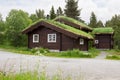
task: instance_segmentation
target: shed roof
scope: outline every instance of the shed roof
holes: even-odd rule
[[[114,32],[113,28],[109,27],[105,28],[94,28],[92,33],[95,34],[113,34]]]
[[[79,25],[81,28],[85,29],[92,30],[92,28],[81,22],[72,18],[64,16],[60,16],[56,18],[53,20],[62,19],[63,19],[75,24]]]
[[[41,25],[43,25],[44,26],[52,29],[62,33],[72,37],[73,35],[73,37],[77,37],[77,38],[81,36],[82,37],[89,39],[93,39],[92,35],[90,35],[90,34],[85,32],[72,27],[67,25],[63,24],[62,23],[51,20],[42,20],[44,19],[40,20],[32,24],[27,28],[24,30],[23,29],[23,33],[27,33],[26,34],[31,31],[37,28]]]

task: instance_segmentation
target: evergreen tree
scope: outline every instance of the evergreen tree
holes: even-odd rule
[[[120,15],[116,15],[112,17],[112,19],[107,21],[105,25],[107,27],[112,27],[114,30],[114,47],[118,47],[116,48],[120,49]]]
[[[59,16],[63,15],[63,12],[61,7],[60,6],[57,10],[57,16]]]
[[[96,28],[97,26],[97,21],[96,16],[93,11],[91,14],[89,26],[93,28]]]
[[[44,19],[45,18],[44,11],[44,10],[39,9],[37,10],[36,11],[36,15],[38,19],[42,19],[40,18]]]
[[[54,7],[53,5],[50,11],[50,19],[54,19],[56,16],[54,8]]]
[[[104,27],[104,26],[101,20],[100,19],[97,23],[97,27]]]
[[[66,0],[65,3],[66,1],[66,5],[64,10],[65,12],[66,17],[67,16],[75,19],[80,20],[79,17],[80,15],[80,11],[82,11],[78,9],[78,0]]]

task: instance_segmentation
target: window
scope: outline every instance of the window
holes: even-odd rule
[[[84,39],[80,39],[80,45],[83,45],[84,43]]]
[[[97,40],[95,40],[95,44],[98,44],[100,42]]]
[[[39,34],[33,34],[33,43],[38,43],[39,41]]]
[[[48,42],[56,42],[56,34],[48,34]]]

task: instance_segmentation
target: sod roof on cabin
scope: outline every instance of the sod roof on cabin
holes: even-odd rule
[[[43,20],[38,20],[38,21],[32,24],[27,28],[24,30],[23,31],[23,32],[31,27],[34,27],[34,25],[43,21],[44,22],[55,26],[56,27],[60,28],[64,30],[72,33],[78,35],[89,39],[93,39],[93,36],[88,33],[85,32],[72,27],[67,25],[63,24],[62,23],[51,20],[47,20],[41,19]]]
[[[68,21],[81,26],[81,28],[85,28],[91,30],[92,30],[92,28],[81,22],[72,18],[64,16],[60,16],[54,19],[55,20],[60,19],[60,18]]]
[[[106,28],[94,28],[92,33],[95,34],[113,34],[114,32],[115,31],[111,28],[110,27]]]

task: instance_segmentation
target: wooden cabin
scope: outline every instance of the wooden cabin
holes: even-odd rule
[[[93,39],[93,37],[89,34],[88,33],[81,30],[75,28],[68,25],[63,24],[59,22],[47,20],[41,20],[33,24],[23,31],[23,33],[28,35],[28,48],[32,48],[39,47],[47,48],[54,51],[63,51],[75,49],[79,49],[85,51],[89,50],[88,49],[88,41]]]
[[[111,28],[95,28],[93,31],[94,36],[95,34],[94,42],[94,46],[98,49],[112,49],[113,47],[113,36],[114,30]]]

